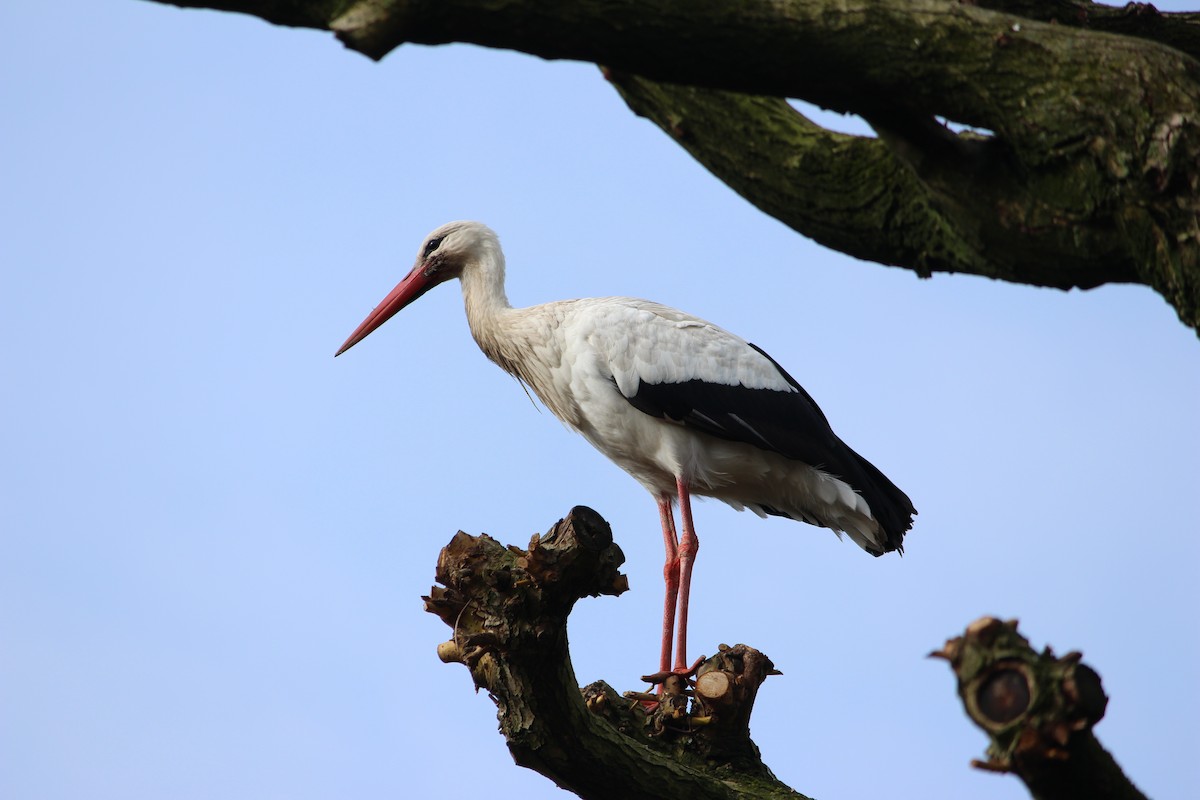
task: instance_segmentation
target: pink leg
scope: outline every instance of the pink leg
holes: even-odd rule
[[[662,646],[660,661],[660,670],[664,672],[671,670],[672,642],[674,634],[676,607],[680,577],[680,562],[678,554],[678,540],[671,503],[671,496],[665,493],[658,497],[658,503],[666,556],[664,567],[664,578],[666,589],[663,617]]]
[[[699,547],[698,539],[694,531],[690,501],[690,492],[686,482],[682,479],[677,479],[682,531],[682,536],[677,550],[678,556],[678,629],[676,642],[674,671],[684,671],[688,669],[686,661],[686,647],[690,586],[694,559]]]

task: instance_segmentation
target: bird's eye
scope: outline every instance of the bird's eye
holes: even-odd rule
[[[443,237],[435,237],[427,241],[422,256],[427,257],[433,253],[440,245],[443,240]]]

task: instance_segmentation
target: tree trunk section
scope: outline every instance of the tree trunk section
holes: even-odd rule
[[[577,600],[589,596],[621,594],[628,584],[618,568],[625,560],[606,522],[592,510],[578,506],[543,535],[534,535],[527,549],[504,546],[486,535],[457,534],[439,555],[435,585],[426,599],[426,609],[440,617],[453,631],[452,639],[437,648],[442,660],[467,665],[477,689],[485,689],[497,705],[500,729],[516,762],[537,771],[583,799],[646,798],[689,800],[804,797],[777,781],[762,761],[748,734],[749,711],[759,684],[774,670],[762,654],[742,645],[724,649],[700,670],[730,685],[730,695],[709,699],[692,714],[671,715],[664,725],[637,699],[629,700],[602,681],[579,689],[567,650],[567,617]]]

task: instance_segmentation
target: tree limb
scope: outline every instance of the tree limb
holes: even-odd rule
[[[1042,286],[1084,289],[1112,282],[1140,282],[1160,292],[1187,325],[1200,330],[1200,66],[1197,15],[1163,15],[1144,5],[1113,9],[1080,0],[978,0],[979,4],[938,0],[575,0],[170,0],[177,4],[244,10],[284,24],[327,27],[349,46],[377,59],[402,43],[466,42],[606,65],[630,106],[668,131],[702,163],[753,203],[800,231],[844,252],[928,274],[935,271],[964,272]],[[883,148],[822,131],[765,97],[793,97],[864,118],[876,129]],[[955,133],[942,126],[943,119],[975,127],[983,133]],[[834,175],[859,185],[833,187]]]
[[[804,798],[776,780],[760,759],[748,735],[746,715],[733,715],[725,727],[718,720],[708,728],[736,737],[733,748],[699,735],[654,734],[640,703],[625,701],[608,684],[598,683],[580,690],[568,655],[566,619],[578,598],[603,594],[617,595],[628,587],[618,569],[625,559],[604,520],[591,509],[576,507],[545,534],[533,537],[527,550],[504,546],[486,535],[456,534],[439,556],[436,574],[439,583],[425,600],[427,608],[453,629],[453,638],[438,648],[441,659],[467,665],[477,688],[485,689],[497,705],[501,731],[516,762],[542,774],[583,798],[640,798],[718,800],[741,798]],[[744,645],[723,652],[743,657]],[[709,701],[719,707],[722,698]]]
[[[1053,264],[1053,272],[1029,269],[1029,259],[990,255],[976,228],[949,215],[934,192],[880,139],[836,133],[814,124],[782,99],[658,83],[608,70],[607,75],[630,108],[662,128],[713,174],[767,214],[828,247],[865,260],[912,268],[925,278],[936,271],[978,274],[1041,285],[1068,286],[1078,282],[1063,264]],[[1114,272],[1106,277],[1111,280],[1128,279],[1128,275]],[[1105,282],[1093,269],[1086,274],[1097,283]]]
[[[633,111],[652,120],[726,184],[767,213],[822,244],[863,259],[912,268],[924,277],[936,271],[966,273],[1052,288],[1091,288],[1108,282],[1158,282],[1180,308],[1196,308],[1197,239],[1185,239],[1179,251],[1170,253],[1162,241],[1143,242],[1162,272],[1143,277],[1127,240],[1135,226],[1153,233],[1151,204],[1130,206],[1120,218],[1103,201],[1109,181],[1090,153],[1041,170],[1023,169],[1000,140],[971,134],[929,133],[919,118],[873,118],[881,139],[836,134],[814,125],[782,100],[658,83],[610,71],[610,78]],[[1195,228],[1195,218],[1182,213],[1177,221],[1184,230]],[[1085,180],[1093,183],[1084,191],[1076,191]],[[1196,205],[1194,196],[1182,204]]]
[[[987,761],[973,761],[972,765],[990,771],[1016,773],[1036,800],[1146,800],[1092,733],[1093,726],[1103,717],[1107,702],[1098,673],[1080,662],[1081,654],[1075,651],[1057,659],[1049,647],[1039,655],[1017,631],[1016,620],[1005,622],[985,616],[969,625],[964,635],[948,640],[942,649],[930,654],[949,661],[958,681],[958,691],[968,715],[990,738]]]
[[[1200,58],[1200,13],[1192,12],[1161,13],[1151,3],[1131,2],[1122,7],[1108,6],[1086,0],[977,0],[977,6],[1013,14],[1030,19],[1151,40],[1175,48],[1194,58]]]

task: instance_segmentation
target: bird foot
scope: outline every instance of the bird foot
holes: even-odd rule
[[[647,713],[654,713],[663,705],[672,707],[675,711],[672,717],[680,717],[679,709],[686,708],[686,701],[692,694],[691,689],[694,683],[691,679],[704,661],[705,657],[701,656],[690,667],[678,666],[673,670],[661,671],[648,675],[642,676],[641,680],[658,687],[654,693],[646,692],[626,692],[625,697],[640,703]]]
[[[721,645],[717,656],[697,659],[690,667],[681,667],[644,676],[643,680],[658,686],[657,692],[626,692],[625,697],[632,702],[630,710],[641,704],[647,720],[647,731],[652,737],[669,733],[697,736],[704,740],[704,747],[715,753],[736,753],[749,742],[749,720],[758,688],[768,676],[781,674],[762,653],[745,645]]]
[[[702,663],[706,661],[706,656],[699,656],[689,668],[679,663],[674,669],[662,671],[642,676],[641,680],[645,682],[662,686],[670,676],[678,676],[682,678],[686,681],[694,676]]]

